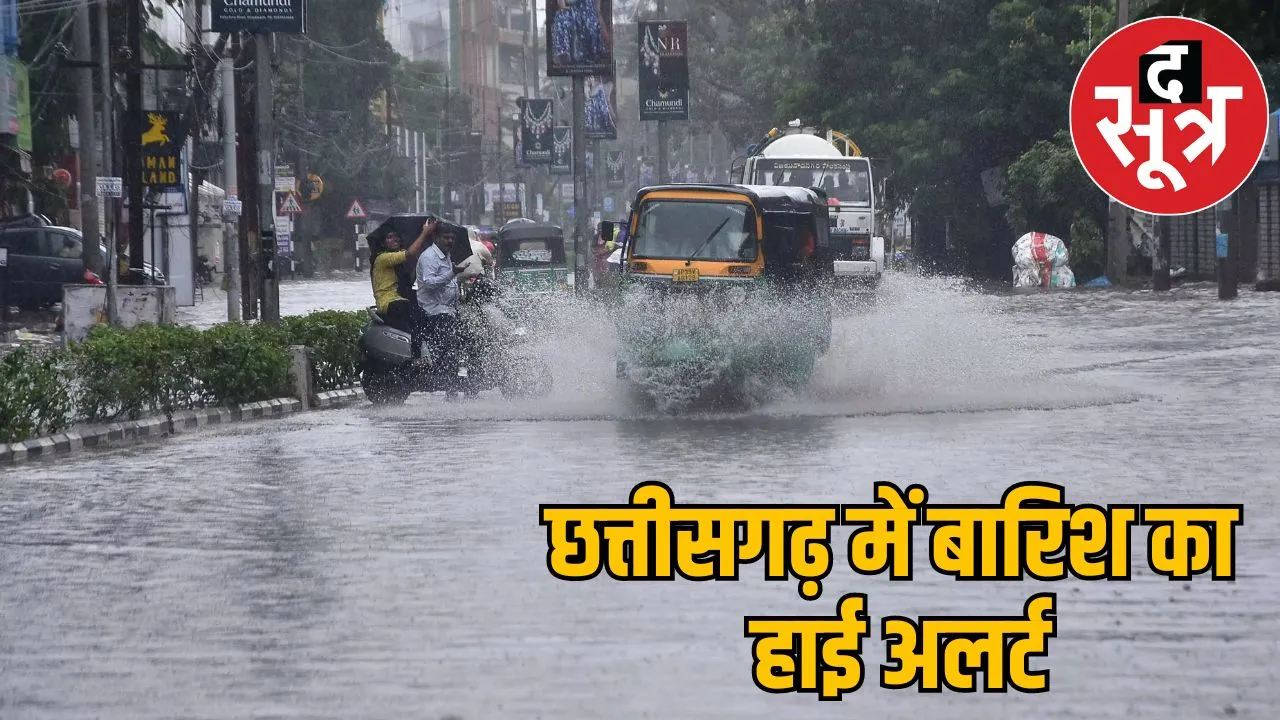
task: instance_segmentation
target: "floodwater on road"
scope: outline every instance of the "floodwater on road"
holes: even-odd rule
[[[610,324],[597,310],[566,303],[546,350],[555,367],[557,392],[546,401],[515,403],[487,397],[454,404],[422,395],[393,410],[362,406],[199,432],[156,444],[13,468],[0,475],[0,717],[9,718],[599,718],[811,718],[884,717],[1013,718],[1272,718],[1280,704],[1280,446],[1279,297],[1245,292],[1237,302],[1217,302],[1212,286],[1184,286],[1165,296],[1103,291],[1001,297],[966,293],[944,281],[893,275],[874,311],[845,315],[809,396],[746,412],[674,418],[649,417],[629,407],[616,387]],[[817,601],[801,600],[795,581],[766,582],[761,563],[743,566],[739,582],[560,582],[546,569],[547,533],[538,524],[539,503],[625,503],[635,483],[668,482],[678,503],[870,503],[876,481],[925,485],[934,503],[994,503],[1016,481],[1058,482],[1071,503],[1243,503],[1234,582],[1169,582],[1147,568],[1146,527],[1132,533],[1132,581],[957,582],[930,569],[926,531],[916,531],[912,582],[857,576],[847,567],[846,528],[833,535],[834,566]],[[1031,669],[1050,669],[1051,689],[1045,694],[890,691],[879,688],[882,617],[1019,615],[1028,596],[1057,592],[1057,635]],[[756,689],[744,615],[830,615],[845,592],[866,592],[871,631],[863,646],[866,683],[838,703]],[[282,312],[358,308],[370,302],[367,281],[287,284]],[[215,302],[186,311],[187,322],[218,322],[226,310]]]

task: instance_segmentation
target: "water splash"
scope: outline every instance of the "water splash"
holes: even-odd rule
[[[733,397],[711,391],[724,378],[725,366],[714,351],[684,363],[630,368],[630,387],[616,377],[616,361],[627,332],[690,332],[711,327],[701,338],[709,347],[767,354],[787,347],[785,314],[767,302],[749,300],[715,309],[714,323],[696,322],[697,302],[690,298],[632,298],[615,306],[566,294],[540,299],[531,352],[552,366],[556,388],[548,399],[515,401],[487,395],[452,404],[416,395],[404,409],[389,411],[420,419],[566,420],[588,418],[644,418],[675,413],[705,417],[738,416],[744,414],[834,415],[1066,407],[1116,399],[1116,390],[1068,385],[1049,360],[1061,350],[1061,318],[1048,318],[1022,298],[987,295],[958,280],[893,273],[886,276],[873,307],[859,309],[837,306],[830,350],[819,359],[810,382],[795,387],[754,376],[741,381]]]

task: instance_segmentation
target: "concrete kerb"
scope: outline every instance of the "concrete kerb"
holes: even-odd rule
[[[332,409],[360,403],[364,400],[364,393],[357,387],[314,394],[309,362],[295,363],[295,396],[275,399],[232,407],[221,407],[175,412],[171,418],[155,416],[133,421],[81,426],[66,432],[9,444],[0,444],[0,466],[16,464],[40,458],[71,455],[84,450],[111,447],[122,447],[165,437],[208,426],[219,426],[235,422],[280,417],[305,411]],[[310,353],[303,352],[300,356],[305,359]]]

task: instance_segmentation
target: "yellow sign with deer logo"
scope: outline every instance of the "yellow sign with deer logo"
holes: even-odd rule
[[[175,188],[183,184],[181,180],[183,141],[178,129],[181,123],[181,113],[168,111],[146,111],[146,127],[141,137],[142,155],[142,179],[145,187],[161,189]]]

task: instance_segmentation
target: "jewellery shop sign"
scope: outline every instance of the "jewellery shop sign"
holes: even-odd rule
[[[306,0],[211,0],[211,30],[216,33],[233,32],[305,34]]]

